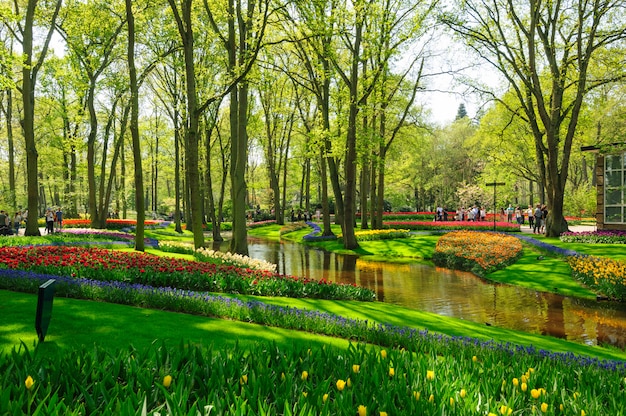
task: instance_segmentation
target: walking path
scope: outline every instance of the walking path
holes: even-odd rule
[[[536,246],[547,250],[554,253],[566,256],[587,256],[572,250],[563,248],[544,242],[532,237],[533,233],[531,228],[526,223],[520,227],[522,233],[509,233],[512,235],[520,239]],[[578,225],[569,226],[570,232],[587,232],[596,231],[596,226]]]

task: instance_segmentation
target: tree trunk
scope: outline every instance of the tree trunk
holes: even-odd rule
[[[142,157],[140,145],[138,118],[139,111],[138,106],[138,87],[134,57],[135,55],[135,35],[134,16],[132,10],[132,0],[125,0],[128,31],[128,51],[127,55],[130,83],[131,107],[130,128],[132,139],[134,164],[135,172],[134,176],[135,182],[135,198],[137,213],[136,231],[135,240],[135,250],[145,252],[144,241],[145,212],[143,192],[144,188],[143,183]]]
[[[24,135],[26,155],[27,188],[28,206],[28,219],[25,231],[25,236],[36,236],[40,235],[38,224],[39,211],[38,200],[39,187],[38,180],[38,168],[37,164],[38,154],[36,148],[34,133],[34,99],[35,77],[32,73],[33,39],[34,18],[37,0],[29,0],[27,8],[23,36],[23,54],[24,60],[22,70],[23,123],[22,126]]]
[[[6,108],[4,112],[5,113],[8,150],[9,174],[9,182],[10,204],[14,211],[17,211],[16,192],[15,156],[13,128],[13,98],[12,91],[9,87],[6,91]]]
[[[245,175],[247,163],[247,150],[248,146],[247,127],[248,90],[247,83],[242,82],[231,96],[231,114],[231,157],[231,194],[233,206],[233,235],[230,246],[230,251],[237,254],[248,255],[246,214],[247,205],[246,201],[247,191],[247,187],[245,179]],[[236,95],[238,97],[233,101],[232,95]]]

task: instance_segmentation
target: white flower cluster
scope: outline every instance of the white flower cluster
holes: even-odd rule
[[[265,260],[253,259],[249,257],[238,254],[226,253],[204,248],[199,248],[195,252],[203,256],[220,259],[220,260],[238,267],[245,267],[250,269],[267,271],[275,273],[277,269],[277,265],[266,261]]]

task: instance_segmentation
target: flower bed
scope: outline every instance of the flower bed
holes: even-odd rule
[[[251,229],[256,228],[262,227],[267,225],[276,224],[276,220],[263,220],[265,221],[261,221],[249,222],[247,224],[247,228]]]
[[[505,267],[515,262],[522,255],[522,244],[517,238],[503,234],[491,233],[484,233],[469,231],[456,231],[443,235],[437,242],[432,260],[438,266],[454,269],[469,271],[481,276]]]
[[[388,228],[399,228],[413,230],[433,230],[431,231],[460,230],[492,231],[495,223],[486,221],[481,222],[467,221],[385,221],[384,226]],[[520,225],[516,223],[500,222],[496,222],[496,231],[505,232],[520,232]]]
[[[175,347],[157,344],[144,351],[133,349],[108,352],[97,346],[66,352],[66,359],[52,360],[41,349],[0,354],[0,384],[6,387],[0,400],[0,407],[8,414],[123,414],[226,415],[278,414],[309,415],[528,415],[532,414],[597,415],[615,415],[625,413],[626,405],[622,398],[624,386],[623,363],[617,365],[618,371],[605,371],[600,365],[579,365],[575,356],[474,340],[444,337],[413,330],[410,335],[414,341],[408,348],[385,350],[359,344],[345,350],[332,347],[287,349],[265,343],[245,349],[237,345],[227,351],[218,351],[197,345],[185,344]]]
[[[389,239],[393,239],[408,238],[409,236],[410,230],[392,229],[385,229],[381,230],[365,230],[355,231],[355,236],[357,241],[376,241]],[[343,238],[340,234],[337,238]]]
[[[584,232],[566,232],[561,234],[560,240],[564,242],[599,244],[626,244],[626,231],[610,230],[596,230],[598,231]]]
[[[263,271],[155,256],[147,254],[134,252],[130,253],[93,248],[71,247],[39,246],[37,247],[0,247],[0,263],[8,268],[27,270],[61,276],[68,276],[98,280],[126,282],[162,287],[174,287],[178,289],[272,296],[303,297],[330,299],[345,299],[372,300],[376,297],[371,290],[348,284],[340,284],[282,275]]]
[[[312,228],[311,232],[303,237],[303,240],[307,242],[324,241],[336,240],[339,237],[333,234],[324,236],[325,235],[320,235],[322,231],[319,225],[313,222],[306,222],[306,225]]]
[[[626,263],[621,261],[605,258],[590,256],[572,256],[567,258],[574,278],[601,294],[611,299],[622,301],[626,301]]]
[[[106,225],[107,229],[111,229],[120,230],[126,228],[130,228],[135,227],[137,223],[136,220],[128,219],[106,219]],[[87,219],[63,219],[63,227],[74,228],[88,228],[91,224],[91,220]],[[154,226],[159,225],[162,221],[150,220],[145,220],[144,223],[145,226]]]

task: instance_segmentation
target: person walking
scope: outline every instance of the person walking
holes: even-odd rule
[[[51,209],[47,209],[46,212],[45,216],[46,224],[46,234],[53,234],[54,232],[54,213]]]
[[[63,212],[62,211],[61,207],[58,207],[57,212],[56,210],[54,220],[55,222],[57,227],[57,231],[61,231],[62,227]]]
[[[15,231],[15,235],[18,235],[20,226],[22,219],[22,217],[20,211],[17,211],[14,216],[13,219],[13,226]]]
[[[541,209],[541,205],[537,204],[535,209],[534,212],[534,224],[533,233],[540,233],[542,228],[542,219],[543,213]]]
[[[528,220],[529,224],[529,227],[531,230],[534,229],[534,213],[533,209],[531,205],[529,205],[527,211]]]

